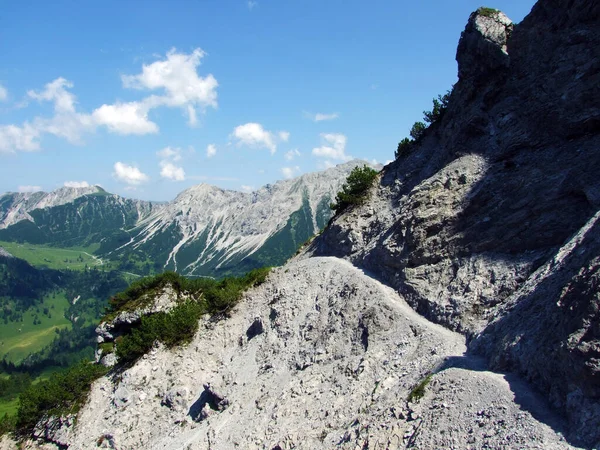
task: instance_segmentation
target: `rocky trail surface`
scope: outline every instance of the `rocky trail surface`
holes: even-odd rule
[[[485,371],[482,360],[465,355],[465,337],[431,322],[414,312],[396,292],[345,261],[332,257],[296,260],[274,271],[263,285],[250,291],[227,320],[217,322],[205,321],[191,344],[174,352],[158,347],[128,370],[96,381],[89,399],[74,426],[46,429],[46,437],[70,448],[159,449],[273,449],[504,448],[530,448],[549,449],[570,448],[557,431],[563,424],[551,414],[543,400],[518,378]],[[433,373],[421,399],[407,400],[429,373]]]

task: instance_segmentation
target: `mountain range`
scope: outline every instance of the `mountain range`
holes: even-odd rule
[[[83,381],[60,377],[29,392],[29,407],[18,414],[30,425],[24,446],[50,448],[247,449],[510,449],[600,449],[600,88],[600,3],[595,0],[539,0],[520,25],[496,9],[480,8],[471,14],[457,47],[458,79],[445,106],[419,137],[400,145],[396,160],[381,170],[362,198],[336,213],[321,233],[283,266],[274,269],[235,301],[211,316],[198,308],[232,289],[231,283],[200,279],[184,282],[167,273],[122,293],[118,306],[96,330],[100,344],[97,355],[112,371],[104,376],[99,365],[83,365],[74,373],[95,372]],[[220,192],[224,203],[210,219],[193,215],[191,202],[210,206],[214,188],[199,186],[138,220],[121,250],[158,239],[173,243],[162,262],[192,272],[211,265],[220,271],[246,251],[253,258],[278,231],[301,222],[296,213],[320,210],[300,183],[284,182],[281,192],[298,197],[274,228],[255,219],[251,228],[229,226],[231,236],[194,229],[193,220],[217,228],[235,222],[232,218],[251,208],[246,197]],[[79,400],[56,406],[41,389],[68,383],[85,387]],[[199,238],[211,257],[205,266],[179,257],[189,241]],[[175,343],[156,336],[179,329],[190,331],[188,341]],[[120,359],[141,347],[146,353],[130,364]],[[187,327],[193,307],[200,319]],[[260,219],[260,207],[247,214]]]
[[[324,227],[333,214],[329,207],[351,170],[364,162],[352,161],[320,172],[306,174],[294,179],[279,181],[250,193],[227,190],[205,184],[194,186],[182,192],[172,201],[167,203],[149,202],[124,198],[107,192],[99,186],[80,188],[62,188],[50,193],[7,193],[0,197],[0,241],[26,243],[64,248],[79,247],[89,248],[96,257],[116,263],[120,270],[141,274],[172,270],[191,276],[218,276],[243,273],[259,266],[282,264],[309,238]]]

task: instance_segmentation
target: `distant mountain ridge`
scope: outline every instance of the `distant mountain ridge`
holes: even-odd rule
[[[329,205],[353,168],[366,163],[356,160],[336,166],[325,171],[306,174],[296,178],[269,184],[251,193],[228,190],[205,184],[196,185],[182,192],[172,201],[167,203],[149,202],[124,198],[107,192],[97,186],[86,188],[62,188],[51,193],[16,194],[11,193],[0,196],[0,241],[24,242],[64,247],[97,245],[96,255],[119,262],[121,269],[139,273],[149,273],[169,269],[188,275],[207,276],[238,274],[259,266],[283,264],[301,244],[325,226],[332,215]]]
[[[27,213],[36,209],[48,208],[61,205],[72,202],[77,198],[86,195],[107,193],[100,186],[76,187],[62,187],[56,190],[49,192],[42,192],[44,191],[17,193],[9,192],[0,196],[0,229],[5,228],[22,220],[32,220],[31,216]]]

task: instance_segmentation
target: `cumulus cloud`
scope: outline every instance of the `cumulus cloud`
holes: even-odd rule
[[[0,101],[6,101],[8,97],[8,93],[6,89],[0,83]]]
[[[207,146],[206,153],[207,158],[211,158],[216,155],[217,151],[216,147],[214,144],[210,144]]]
[[[82,113],[76,111],[76,97],[68,89],[72,88],[74,84],[61,77],[45,85],[44,89],[40,91],[31,90],[27,92],[29,98],[42,102],[52,102],[54,106],[54,114],[51,118],[36,117],[30,122],[25,122],[22,126],[12,125],[0,126],[0,152],[30,151],[39,150],[40,146],[40,140],[43,134],[50,134],[66,139],[73,144],[80,144],[82,136],[85,132],[95,131],[96,125],[91,115]]]
[[[290,161],[297,157],[301,156],[301,152],[298,151],[298,149],[292,149],[285,153],[284,158],[289,161]]]
[[[198,48],[189,54],[179,53],[173,48],[166,54],[166,58],[147,65],[143,65],[141,73],[136,75],[122,75],[122,82],[124,87],[140,90],[163,91],[157,95],[153,94],[137,102],[106,104],[95,110],[92,115],[97,124],[107,126],[109,131],[121,134],[135,134],[139,135],[157,133],[159,129],[157,124],[148,119],[148,115],[151,110],[162,106],[182,108],[187,114],[189,126],[197,125],[197,108],[204,112],[207,107],[217,108],[217,91],[218,83],[212,74],[202,77],[198,75],[197,70],[205,53],[202,49]]]
[[[37,92],[33,90],[27,92],[28,96],[39,101],[47,101],[54,102],[54,108],[57,113],[70,113],[75,112],[75,106],[76,100],[74,94],[66,90],[72,88],[73,88],[73,83],[61,77],[60,77],[45,85],[45,89],[41,92]]]
[[[293,167],[285,167],[281,168],[281,172],[286,179],[290,179],[300,172],[300,168],[299,166],[295,166]]]
[[[336,160],[349,161],[347,160],[353,159],[345,153],[345,149],[347,141],[346,135],[341,134],[331,133],[322,133],[321,135],[322,146],[314,148],[313,147],[312,154],[318,157],[326,158]]]
[[[158,125],[149,119],[148,114],[155,108],[162,107],[181,108],[187,116],[189,125],[194,126],[198,121],[197,114],[199,109],[202,113],[209,107],[217,108],[217,92],[218,82],[212,74],[202,77],[197,71],[205,52],[198,48],[188,54],[179,53],[174,49],[169,51],[164,59],[143,66],[140,74],[121,76],[124,88],[152,91],[157,91],[139,101],[127,102],[106,103],[88,113],[78,112],[76,96],[69,90],[73,88],[73,83],[62,77],[57,78],[46,85],[41,91],[31,90],[27,92],[27,98],[43,102],[53,102],[55,114],[51,117],[37,117],[22,124],[0,125],[0,152],[30,151],[39,150],[41,135],[50,134],[67,139],[70,143],[80,144],[84,133],[93,132],[100,126],[105,126],[110,133],[140,135],[157,133],[159,129]],[[6,89],[0,85],[0,102],[7,98]]]
[[[0,152],[7,153],[13,153],[16,151],[34,151],[39,150],[40,146],[39,142],[40,132],[37,128],[26,122],[21,127],[13,125],[4,125],[0,126]]]
[[[258,5],[258,2],[254,0],[248,0],[247,2],[247,6],[250,11]]]
[[[18,192],[22,193],[33,192],[37,192],[42,191],[42,190],[41,186],[33,185],[20,185],[22,186],[18,186]]]
[[[86,181],[66,181],[65,183],[64,181],[64,186],[70,188],[85,188],[90,187],[90,184]]]
[[[242,185],[241,188],[242,191],[246,193],[250,193],[250,192],[254,191],[254,187],[252,186],[246,185]]]
[[[138,102],[129,102],[127,103],[118,103],[110,105],[104,104],[92,113],[95,122],[100,125],[104,125],[112,132],[125,135],[130,134],[141,135],[154,133],[158,133],[158,125],[148,119],[148,107],[142,103]]]
[[[159,151],[155,152],[157,156],[163,159],[169,159],[173,161],[177,161],[181,160],[181,149],[179,148],[175,148],[168,146]]]
[[[179,53],[173,48],[166,55],[166,59],[157,61],[148,65],[143,65],[142,73],[135,75],[123,75],[122,80],[124,87],[142,90],[163,90],[163,95],[153,95],[145,99],[144,103],[151,109],[159,106],[182,107],[187,111],[190,125],[196,124],[196,107],[204,110],[208,107],[217,108],[217,92],[218,82],[212,74],[202,77],[198,75],[197,71],[202,59],[207,54],[199,47],[189,54]]]
[[[50,118],[35,117],[32,126],[36,129],[38,136],[44,133],[50,134],[67,139],[70,143],[80,144],[83,133],[94,131],[96,126],[93,119],[89,114],[81,113],[76,111],[76,96],[67,90],[73,88],[73,83],[61,77],[60,77],[46,84],[44,90],[38,91],[31,90],[27,92],[28,97],[43,102],[50,102],[54,103],[54,116]]]
[[[286,131],[282,131],[275,133],[265,130],[261,124],[257,123],[246,123],[235,128],[231,136],[236,139],[238,146],[243,145],[254,148],[267,148],[273,155],[276,151],[278,142],[289,140],[290,133]]]
[[[116,162],[114,165],[114,172],[113,174],[116,179],[125,183],[129,185],[135,186],[147,182],[149,179],[149,177],[134,166],[125,164],[121,162]]]
[[[175,181],[185,181],[185,172],[183,168],[176,165],[170,162],[166,161],[160,161],[161,172],[160,173],[161,177]]]

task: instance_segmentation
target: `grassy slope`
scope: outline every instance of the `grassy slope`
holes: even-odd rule
[[[63,291],[59,291],[53,299],[51,294],[44,297],[43,302],[39,307],[40,313],[36,313],[36,308],[32,308],[23,314],[23,322],[12,322],[10,321],[6,324],[2,323],[0,327],[0,358],[6,357],[7,360],[16,363],[21,361],[29,354],[40,350],[53,341],[56,335],[55,328],[71,328],[71,322],[63,315],[69,306],[69,302],[65,296]],[[45,306],[50,309],[51,319],[42,313]],[[36,315],[42,323],[36,325],[32,324]]]
[[[60,248],[26,243],[22,244],[14,242],[8,242],[0,241],[0,246],[16,257],[25,260],[35,267],[41,268],[60,269],[83,270],[87,267],[100,266],[100,261],[90,254],[97,249],[98,245],[86,247]]]

